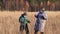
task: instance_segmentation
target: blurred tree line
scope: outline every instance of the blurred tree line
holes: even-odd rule
[[[60,0],[0,0],[0,10],[9,10],[13,11],[11,10],[15,11],[14,10],[18,11],[23,10],[36,11],[38,11],[41,7],[45,7],[47,11],[48,10],[51,11],[49,10],[53,11],[60,10],[60,3],[59,5],[60,1]]]
[[[3,4],[2,0],[0,0],[0,11],[1,9],[2,8]]]

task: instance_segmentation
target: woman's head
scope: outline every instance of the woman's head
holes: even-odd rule
[[[46,11],[45,10],[44,6],[43,8],[41,8],[42,11]]]

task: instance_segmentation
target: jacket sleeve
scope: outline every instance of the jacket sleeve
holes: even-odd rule
[[[46,21],[47,20],[47,16],[46,12],[44,14],[43,12],[43,17]]]
[[[21,22],[20,19],[22,17],[19,17],[19,22]]]
[[[29,24],[30,22],[30,21],[27,17],[26,20]]]
[[[24,22],[24,18],[20,17],[19,18],[19,22],[22,23]]]

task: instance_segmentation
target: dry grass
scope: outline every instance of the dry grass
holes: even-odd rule
[[[19,31],[20,24],[18,18],[19,20],[20,15],[24,12],[0,12],[0,34],[20,34]],[[45,30],[45,34],[60,34],[60,12],[47,12],[48,16],[48,21],[47,19]],[[36,20],[34,16],[34,14],[37,14],[37,12],[27,12],[28,14],[28,18],[29,18],[31,22],[32,23],[28,24],[30,32],[30,34],[34,34],[34,28],[35,20]],[[30,24],[31,24],[31,25],[30,26]],[[25,31],[24,32],[25,34]],[[39,33],[38,32],[38,34],[39,34]]]

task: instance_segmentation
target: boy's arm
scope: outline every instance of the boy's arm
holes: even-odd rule
[[[24,22],[24,18],[23,20],[22,17],[19,17],[19,22],[22,23]]]
[[[26,19],[29,24],[30,22],[30,20],[28,18]]]
[[[22,17],[19,17],[19,22],[21,22],[20,18]]]

